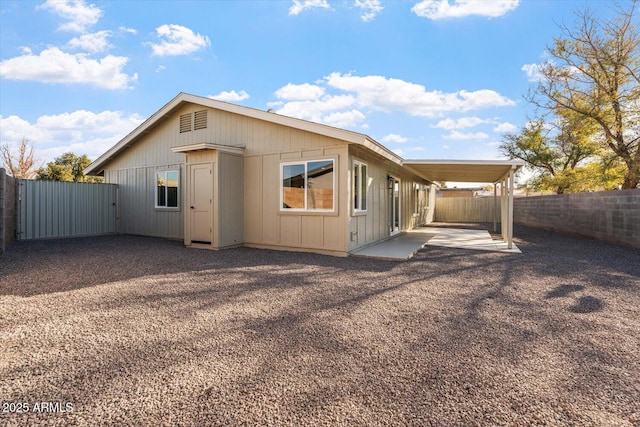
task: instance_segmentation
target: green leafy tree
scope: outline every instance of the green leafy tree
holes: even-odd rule
[[[49,162],[45,168],[40,168],[37,173],[37,178],[44,180],[83,182],[101,182],[104,180],[100,177],[84,176],[83,171],[92,161],[85,155],[77,156],[70,151],[54,159],[54,162]]]
[[[640,33],[634,23],[637,1],[633,0],[626,9],[615,2],[618,12],[612,19],[605,20],[595,16],[587,9],[577,14],[578,19],[575,30],[562,26],[562,37],[556,39],[551,47],[547,48],[549,60],[539,67],[540,77],[538,83],[529,94],[528,99],[536,105],[555,115],[575,114],[585,120],[595,122],[601,131],[600,146],[613,154],[626,166],[622,188],[627,189],[636,188],[640,183]]]
[[[529,169],[535,173],[528,185],[536,191],[553,191],[559,194],[567,192],[589,191],[614,188],[621,182],[624,169],[615,159],[605,162],[601,160],[601,149],[597,143],[597,126],[591,121],[584,120],[571,112],[565,112],[565,116],[558,119],[551,126],[542,119],[533,121],[518,134],[505,134],[500,148],[501,152],[510,158],[523,160]]]

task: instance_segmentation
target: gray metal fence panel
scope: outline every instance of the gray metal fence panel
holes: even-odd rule
[[[20,204],[18,238],[22,240],[111,234],[116,232],[116,201],[117,185],[113,184],[83,183],[31,180],[20,180],[19,187],[19,206]]]

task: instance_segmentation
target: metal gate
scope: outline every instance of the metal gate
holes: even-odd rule
[[[18,186],[19,209],[18,216],[17,238],[21,240],[99,235],[116,233],[117,185],[113,184],[62,182],[58,181],[20,180]]]

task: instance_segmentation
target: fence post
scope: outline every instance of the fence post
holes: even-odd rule
[[[6,246],[6,233],[5,218],[6,210],[5,205],[7,196],[6,185],[6,172],[4,168],[0,168],[0,255],[4,254]]]
[[[21,203],[22,195],[21,188],[22,190],[22,185],[21,179],[15,179],[14,185],[15,185],[14,201],[15,205],[14,207],[15,217],[15,222],[14,229],[15,227],[14,236],[15,240],[21,240],[22,236],[22,229],[21,210],[22,206]]]

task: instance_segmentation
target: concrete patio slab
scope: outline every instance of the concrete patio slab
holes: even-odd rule
[[[351,253],[352,256],[401,261],[409,259],[425,246],[446,247],[510,253],[522,253],[514,244],[510,250],[506,242],[492,239],[488,231],[484,230],[460,229],[454,228],[432,227],[427,226],[414,229],[393,237],[385,241],[362,248]]]
[[[448,247],[476,250],[480,250],[513,253],[522,253],[516,245],[512,243],[512,248],[509,249],[507,243],[501,240],[493,240],[488,231],[484,230],[463,229],[431,227],[422,227],[409,233],[433,233],[435,229],[438,231],[436,235],[428,241],[427,245],[431,246]]]

